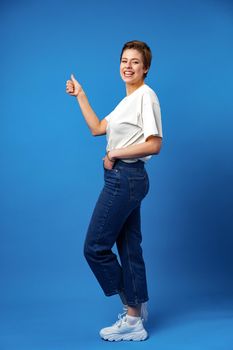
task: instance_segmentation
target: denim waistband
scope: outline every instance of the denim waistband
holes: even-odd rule
[[[137,162],[128,163],[123,161],[119,159],[115,161],[114,168],[120,167],[131,168],[139,168],[143,169],[144,167],[144,162],[140,160],[135,161]]]

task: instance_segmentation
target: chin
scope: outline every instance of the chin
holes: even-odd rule
[[[133,79],[122,76],[122,79],[125,83],[130,84],[135,84],[135,80],[133,80]]]

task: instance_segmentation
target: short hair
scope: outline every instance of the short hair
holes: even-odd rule
[[[120,57],[120,61],[121,61],[123,53],[126,49],[134,49],[138,51],[142,54],[142,56],[144,67],[145,69],[149,69],[151,64],[152,58],[152,53],[150,47],[144,42],[136,40],[134,40],[125,43],[122,49]],[[146,78],[147,74],[146,72],[144,75],[144,78]]]

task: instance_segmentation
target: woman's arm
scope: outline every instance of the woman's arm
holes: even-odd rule
[[[84,91],[81,91],[77,96],[77,100],[79,104],[81,110],[87,124],[93,136],[97,136],[106,134],[107,121],[104,119],[100,121],[93,110],[90,104]]]
[[[77,102],[78,102],[82,113],[89,128],[93,136],[96,136],[106,134],[107,121],[104,119],[100,121],[99,119],[93,110],[84,91],[82,87],[74,77],[72,73],[71,78],[71,80],[67,80],[66,85],[66,91],[69,95],[74,96],[77,98]]]
[[[150,155],[159,153],[162,145],[162,138],[157,136],[149,136],[145,142],[138,144],[129,146],[124,148],[111,150],[108,154],[109,159],[113,161],[117,159],[141,158]]]

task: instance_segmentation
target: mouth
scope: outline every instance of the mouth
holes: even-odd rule
[[[124,71],[124,73],[123,73],[125,77],[132,77],[134,74],[134,72],[130,71]]]

